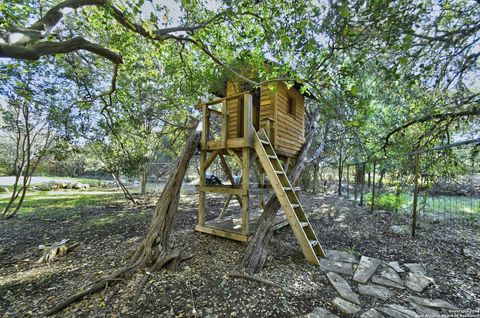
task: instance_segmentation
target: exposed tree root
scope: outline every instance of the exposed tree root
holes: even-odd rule
[[[45,315],[48,316],[52,315],[64,309],[73,303],[82,299],[87,295],[96,292],[101,289],[105,287],[110,281],[125,277],[127,274],[131,274],[135,267],[136,266],[129,266],[115,272],[111,275],[99,281],[89,288],[85,290],[71,296],[66,299],[58,304],[54,307],[46,312]]]
[[[132,276],[136,273],[143,270],[145,273],[141,280],[134,296],[134,304],[136,304],[142,293],[144,288],[150,277],[150,273],[164,269],[170,269],[175,271],[180,263],[185,260],[189,259],[194,256],[182,257],[179,251],[168,252],[168,241],[173,225],[174,217],[177,211],[180,197],[180,190],[184,176],[190,161],[195,152],[200,141],[201,132],[193,130],[190,135],[183,151],[176,163],[167,181],[161,196],[156,205],[154,214],[147,234],[142,242],[137,249],[132,258],[131,265],[119,270],[95,283],[89,288],[65,299],[54,307],[46,312],[47,316],[57,313],[71,304],[82,299],[87,295],[98,291],[108,286],[110,282],[114,282]],[[113,296],[109,296],[108,301],[111,301]]]

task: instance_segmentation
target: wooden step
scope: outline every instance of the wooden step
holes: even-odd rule
[[[286,174],[281,167],[275,152],[270,143],[266,146],[262,141],[270,141],[262,129],[258,133],[254,133],[254,141],[253,146],[260,162],[271,183],[276,195],[282,206],[288,221],[307,261],[312,264],[319,265],[318,257],[325,257],[325,254],[315,234],[309,224],[308,219],[303,210],[294,191],[299,191],[301,187],[293,187]]]
[[[267,145],[271,144],[267,141],[260,138],[261,143]]]

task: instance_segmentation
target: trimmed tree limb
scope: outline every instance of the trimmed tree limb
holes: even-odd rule
[[[239,278],[249,280],[255,282],[256,282],[267,285],[268,286],[283,289],[283,287],[273,282],[260,277],[253,276],[237,273],[229,273],[228,276],[235,278]]]

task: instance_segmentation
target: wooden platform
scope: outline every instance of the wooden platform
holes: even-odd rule
[[[200,232],[211,234],[243,242],[248,242],[250,237],[254,234],[261,214],[260,210],[256,212],[250,210],[249,227],[249,235],[242,235],[241,218],[233,216],[228,216],[223,219],[216,219],[205,222],[204,226],[197,225],[195,229]],[[278,212],[275,221],[275,230],[288,225],[288,220],[283,212]]]

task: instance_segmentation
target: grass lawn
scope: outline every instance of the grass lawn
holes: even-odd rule
[[[105,201],[114,204],[124,203],[123,194],[117,190],[107,189],[96,189],[91,191],[63,190],[44,192],[46,191],[33,191],[27,192],[24,202],[18,216],[20,218],[34,214],[37,218],[50,218],[62,214],[70,214],[79,209],[86,208],[92,208],[92,206],[105,205]],[[8,202],[11,194],[7,193],[0,196],[0,211],[4,208]]]

